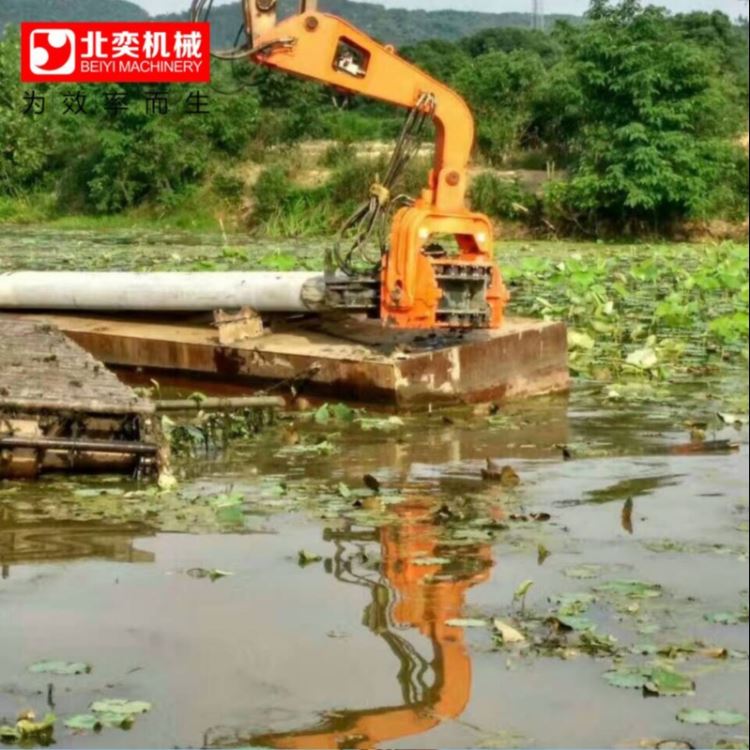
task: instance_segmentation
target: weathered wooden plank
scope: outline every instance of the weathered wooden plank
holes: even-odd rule
[[[138,396],[133,390],[124,384],[100,362],[54,327],[41,321],[27,320],[10,317],[0,317],[0,410],[11,410],[29,413],[44,411],[66,411],[90,414],[137,415],[154,413],[154,407],[151,402]]]
[[[157,454],[155,410],[153,403],[140,397],[91,355],[47,322],[0,316],[0,478],[31,478],[48,471],[69,471],[78,472],[101,471],[154,473],[157,469]]]

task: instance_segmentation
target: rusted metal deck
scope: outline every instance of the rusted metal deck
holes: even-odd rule
[[[337,320],[305,319],[275,323],[264,336],[224,345],[206,318],[148,319],[49,314],[42,317],[108,366],[140,369],[160,375],[212,379],[253,388],[288,382],[307,395],[378,404],[406,409],[507,399],[565,391],[569,384],[565,324],[510,318],[500,331],[476,331],[459,335],[394,333],[376,324],[345,318]]]
[[[52,325],[43,321],[0,316],[0,476],[33,476],[48,470],[104,470],[131,471],[155,463],[158,450],[155,439],[154,406],[150,401],[139,397],[102,364]]]

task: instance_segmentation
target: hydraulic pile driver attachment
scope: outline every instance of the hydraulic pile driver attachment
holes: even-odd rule
[[[334,308],[366,312],[391,326],[410,329],[500,327],[509,296],[493,258],[493,231],[489,218],[466,208],[467,171],[474,140],[474,119],[467,105],[457,93],[400,57],[391,46],[383,46],[338,17],[318,12],[315,0],[301,0],[298,14],[277,22],[275,0],[243,0],[248,45],[223,56],[248,57],[255,63],[328,85],[342,93],[364,95],[408,109],[407,119],[384,178],[375,180],[367,200],[346,223],[328,257],[327,302]],[[434,123],[436,138],[434,163],[426,186],[416,199],[391,194],[407,162],[419,147],[421,129],[430,118]],[[210,0],[194,0],[194,16],[198,18]]]

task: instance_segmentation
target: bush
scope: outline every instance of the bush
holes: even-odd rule
[[[284,206],[294,197],[295,189],[283,168],[275,166],[264,170],[259,176],[252,189],[252,193],[254,201],[254,217],[257,221],[262,222],[268,219]]]
[[[328,146],[321,160],[322,165],[329,168],[336,168],[349,163],[356,158],[356,151],[350,142],[337,142]]]
[[[470,201],[474,209],[491,217],[497,219],[519,220],[530,223],[535,223],[539,214],[539,199],[534,195],[523,188],[518,180],[510,181],[489,173],[482,173],[473,181],[470,192]]]
[[[338,110],[331,108],[321,112],[320,123],[320,129],[321,137],[332,139],[345,143],[353,143],[359,141],[393,139],[399,131],[401,126],[401,119],[391,111],[387,116],[369,113],[358,110]]]
[[[243,196],[245,188],[245,183],[241,178],[225,171],[221,171],[214,176],[212,183],[214,192],[220,197],[232,203],[239,203]]]
[[[328,183],[325,188],[327,193],[334,204],[345,206],[344,211],[347,212],[360,202],[367,199],[371,187],[378,175],[383,175],[386,167],[385,159],[372,160],[368,159],[355,159],[341,165],[334,170]]]

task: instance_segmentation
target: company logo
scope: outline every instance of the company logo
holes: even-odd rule
[[[104,82],[201,83],[210,81],[210,32],[208,23],[166,23],[156,22],[122,23],[44,23],[28,22],[21,25],[21,80],[26,83],[56,82],[87,83]]]
[[[75,71],[75,55],[76,45],[75,34],[69,29],[37,29],[32,32],[30,36],[29,63],[31,72],[36,75],[62,76],[69,75]]]

